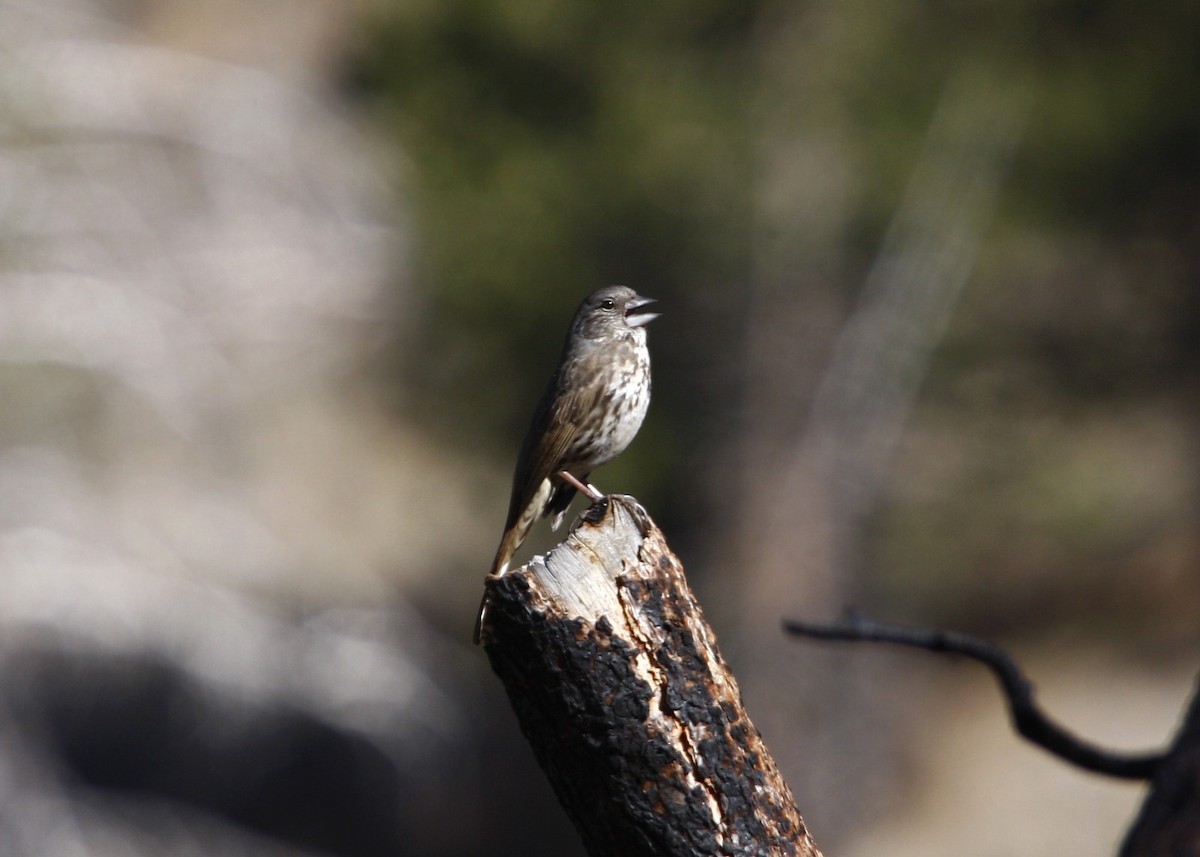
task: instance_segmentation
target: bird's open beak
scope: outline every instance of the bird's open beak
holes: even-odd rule
[[[636,296],[627,302],[625,316],[627,323],[630,327],[640,327],[645,325],[657,318],[661,314],[644,312],[640,313],[636,311],[655,302],[655,299],[641,296]]]

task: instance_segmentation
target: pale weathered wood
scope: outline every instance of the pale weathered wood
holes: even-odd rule
[[[614,496],[593,508],[562,545],[524,567],[487,581],[489,604],[482,632],[490,662],[505,686],[524,733],[593,857],[662,857],[704,855],[819,855],[787,786],[742,705],[736,682],[717,650],[716,639],[687,584],[682,566],[643,509],[630,497]]]

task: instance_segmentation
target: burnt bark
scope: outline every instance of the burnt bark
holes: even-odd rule
[[[744,709],[736,681],[717,650],[716,639],[686,581],[682,565],[646,513],[631,497],[614,496],[592,508],[564,543],[520,569],[486,581],[489,604],[482,632],[488,658],[505,686],[521,727],[592,857],[662,857],[702,855],[819,855],[788,787]]]
[[[1120,857],[1200,857],[1200,680],[1181,727],[1163,762],[1158,767],[1146,799],[1121,848]]]

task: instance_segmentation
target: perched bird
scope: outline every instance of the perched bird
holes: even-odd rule
[[[505,529],[490,572],[493,576],[506,574],[512,557],[539,517],[550,516],[552,528],[557,529],[577,489],[597,502],[603,496],[586,482],[591,471],[615,458],[629,445],[643,422],[651,398],[650,363],[645,326],[659,314],[640,311],[654,301],[625,286],[609,286],[593,292],[580,305],[571,324],[557,368],[538,404],[518,457]],[[474,639],[478,643],[487,600],[485,596],[476,625]]]

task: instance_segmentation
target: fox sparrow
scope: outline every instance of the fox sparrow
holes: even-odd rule
[[[539,402],[518,456],[506,525],[490,574],[505,575],[512,557],[539,517],[550,516],[552,528],[557,529],[577,489],[597,502],[603,496],[586,482],[591,470],[612,460],[629,445],[643,422],[650,400],[650,363],[645,326],[658,314],[640,311],[652,301],[626,286],[609,286],[595,291],[582,302],[572,321],[557,368]],[[485,595],[473,637],[478,644],[487,600]]]

